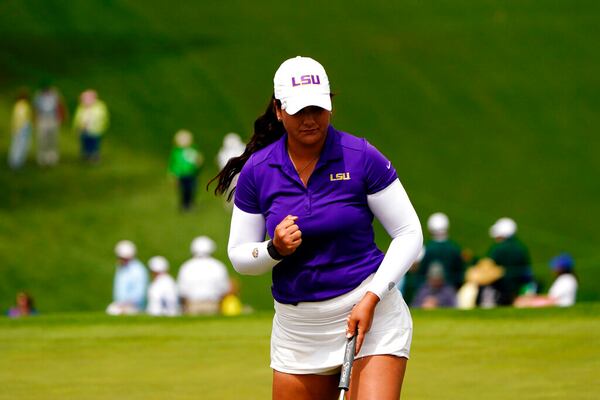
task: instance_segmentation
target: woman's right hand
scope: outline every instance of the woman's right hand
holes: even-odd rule
[[[276,226],[273,239],[273,244],[278,253],[283,256],[287,256],[295,252],[298,247],[302,242],[301,238],[302,234],[296,222],[298,218],[297,216],[288,215]]]

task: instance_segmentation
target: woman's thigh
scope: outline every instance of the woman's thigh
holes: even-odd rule
[[[338,398],[339,392],[337,388],[339,381],[339,374],[329,375],[313,375],[315,374],[304,375],[290,374],[274,371],[273,376],[273,400],[334,400]]]
[[[406,358],[389,355],[377,355],[364,357],[356,360],[353,365],[348,398],[352,400],[365,400],[369,399],[386,400],[398,400],[400,396],[402,384],[406,368],[407,362]]]

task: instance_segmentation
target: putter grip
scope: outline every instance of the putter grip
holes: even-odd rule
[[[339,383],[338,388],[347,391],[349,388],[350,377],[355,354],[355,350],[356,342],[357,335],[355,334],[352,338],[348,339],[345,350],[344,359],[341,370],[340,379]]]

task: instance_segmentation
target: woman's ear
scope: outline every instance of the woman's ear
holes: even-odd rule
[[[273,108],[274,110],[278,121],[282,121],[282,112],[280,108],[279,108],[276,100],[274,100],[273,103]]]

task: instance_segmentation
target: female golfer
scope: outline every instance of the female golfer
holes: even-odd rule
[[[349,395],[351,399],[399,399],[412,336],[412,323],[409,311],[396,285],[418,254],[422,244],[422,236],[419,220],[390,162],[375,148],[365,140],[337,130],[330,123],[332,105],[328,78],[321,64],[311,58],[297,57],[285,61],[276,72],[274,79],[274,95],[265,113],[255,121],[254,134],[242,155],[230,160],[218,176],[217,194],[225,194],[232,180],[238,173],[228,250],[234,269],[243,274],[256,275],[271,271],[275,311],[271,339],[271,361],[274,399],[335,399],[338,393],[337,386],[346,340],[357,332],[356,359],[352,373]],[[372,224],[375,215],[393,239],[385,256],[376,246]],[[265,232],[272,239],[265,242]]]

